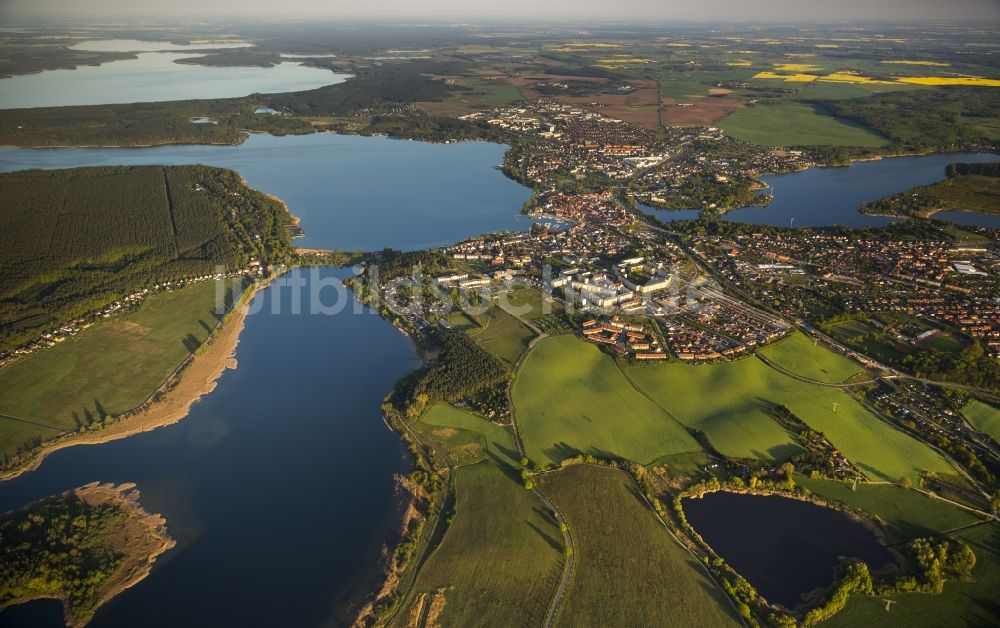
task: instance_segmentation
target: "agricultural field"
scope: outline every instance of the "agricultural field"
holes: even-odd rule
[[[618,470],[588,465],[578,465],[543,477],[540,487],[565,518],[574,542],[574,572],[556,619],[559,626],[736,626],[739,622],[726,596],[702,568],[657,520],[654,513],[640,500],[637,489],[626,474]]]
[[[862,372],[864,368],[848,358],[817,344],[800,332],[797,331],[791,335],[767,346],[758,352],[779,366],[797,375],[818,381],[830,383],[841,383]]]
[[[570,335],[547,337],[539,342],[526,357],[515,379],[512,392],[518,423],[528,457],[537,464],[557,464],[565,458],[581,452],[601,457],[618,456],[641,463],[649,463],[666,455],[700,450],[699,446],[683,427],[661,408],[641,394],[630,384],[612,358],[593,345]]]
[[[730,136],[756,144],[782,146],[822,145],[837,146],[884,146],[888,140],[871,130],[857,124],[843,121],[828,114],[817,106],[797,103],[783,103],[779,104],[748,107],[735,111],[719,121],[718,125]]]
[[[0,454],[13,454],[18,446],[38,437],[45,440],[58,435],[61,430],[74,431],[106,415],[121,413],[143,402],[186,357],[204,342],[221,317],[215,312],[216,282],[201,282],[175,291],[153,294],[134,311],[95,325],[55,346],[28,355],[0,370],[0,414],[44,424],[51,428],[0,417]],[[234,295],[243,287],[238,284],[230,286]]]
[[[1000,441],[1000,409],[983,402],[976,400],[972,400],[966,407],[962,409],[962,413],[966,420],[975,428],[990,435],[995,440]]]
[[[562,533],[540,500],[493,464],[482,462],[455,471],[456,506],[450,524],[440,544],[427,559],[419,573],[408,603],[396,617],[396,625],[459,626],[506,625],[524,626],[541,624],[560,578],[563,566]],[[430,617],[433,595],[443,590],[444,605],[434,622]]]
[[[484,315],[471,315],[462,311],[455,312],[449,318],[449,322],[466,332],[481,348],[489,352],[511,365],[517,361],[535,335],[528,327],[499,307],[491,307]]]
[[[483,418],[450,405],[440,403],[432,406],[416,421],[410,423],[409,427],[418,434],[424,443],[434,446],[451,467],[471,464],[485,460],[492,460],[495,464],[512,469],[520,464],[512,433],[509,428],[502,427]]]
[[[824,434],[844,455],[873,480],[898,481],[904,474],[915,481],[921,472],[931,470],[944,474],[953,474],[953,469],[937,452],[875,416],[850,395],[841,390],[802,382],[775,370],[754,358],[745,358],[734,362],[703,365],[668,364],[629,367],[628,374],[641,388],[681,422],[704,431],[713,445],[724,453],[746,450],[766,460],[788,454],[788,442],[781,439],[781,432],[772,432],[769,438],[753,435],[772,421],[765,411],[769,404],[782,404],[813,429]]]

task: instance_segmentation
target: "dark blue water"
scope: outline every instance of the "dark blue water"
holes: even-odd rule
[[[698,499],[683,499],[683,508],[687,520],[717,554],[751,583],[768,602],[780,604],[790,609],[799,604],[802,595],[833,583],[841,556],[863,560],[873,572],[893,562],[893,555],[878,540],[873,531],[839,511],[807,502],[783,497],[715,492]]]
[[[291,288],[273,286],[256,297],[260,312],[248,316],[237,353],[238,369],[225,371],[214,391],[195,405],[188,417],[176,424],[107,444],[75,447],[53,453],[37,470],[0,485],[0,512],[92,481],[137,483],[145,509],[164,515],[179,545],[160,558],[149,577],[99,609],[93,627],[151,626],[336,626],[347,598],[372,586],[369,578],[383,543],[391,540],[396,501],[392,474],[407,472],[409,463],[399,437],[381,421],[380,403],[397,379],[418,365],[410,341],[368,309],[356,315],[349,307],[338,315],[294,314]],[[0,616],[0,625],[58,626],[51,605],[35,604]],[[304,272],[307,286],[328,284],[319,295],[325,305],[334,306],[341,272],[323,268],[315,278]],[[316,301],[306,288],[300,296],[303,313]]]
[[[291,212],[300,217],[307,236],[295,242],[302,246],[376,251],[386,247],[409,250],[449,244],[473,235],[498,230],[528,230],[532,221],[519,213],[532,191],[507,178],[497,169],[507,148],[503,145],[481,142],[438,144],[323,133],[300,136],[252,135],[240,146],[181,145],[146,148],[96,148],[24,149],[0,148],[0,171],[40,168],[48,169],[98,165],[158,164],[169,165],[198,163],[232,169],[240,173],[251,187],[279,197],[287,203]]]
[[[1000,228],[1000,215],[996,214],[986,214],[963,211],[942,211],[933,215],[933,219],[948,221],[967,226],[978,226],[996,228]]]
[[[988,153],[951,153],[908,157],[898,157],[854,163],[848,167],[811,169],[761,178],[771,188],[762,192],[774,195],[772,202],[767,207],[750,207],[733,210],[724,215],[726,220],[756,224],[787,227],[826,226],[838,224],[851,227],[883,226],[892,222],[891,218],[865,215],[858,211],[859,205],[917,186],[931,184],[945,179],[945,167],[951,163],[976,163],[1000,161],[1000,156]],[[966,212],[941,212],[934,217],[965,225],[997,226],[997,218]],[[697,210],[660,210],[639,205],[641,210],[666,222],[697,217]]]

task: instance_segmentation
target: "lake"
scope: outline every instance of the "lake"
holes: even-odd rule
[[[921,156],[896,157],[854,163],[848,167],[820,167],[760,178],[770,188],[761,192],[774,195],[772,202],[767,207],[750,207],[733,210],[725,215],[725,220],[773,226],[817,227],[838,224],[852,227],[883,226],[892,222],[891,218],[865,215],[858,211],[858,205],[917,186],[931,184],[945,179],[945,166],[955,162],[976,163],[999,161],[1000,156],[989,153],[947,153]],[[997,218],[966,212],[942,212],[935,217],[966,225],[998,225]],[[671,211],[640,206],[641,210],[665,221],[689,219],[693,210]]]
[[[337,74],[325,69],[305,66],[296,61],[286,61],[271,67],[221,67],[176,63],[177,59],[189,58],[201,55],[188,52],[138,52],[137,58],[107,62],[97,66],[79,66],[75,69],[48,70],[0,79],[0,109],[125,103],[238,97],[256,93],[277,93],[309,90],[345,81],[348,75]],[[213,48],[208,44],[197,49]]]
[[[369,590],[371,572],[383,544],[391,539],[396,503],[393,474],[408,472],[410,464],[398,434],[390,431],[381,420],[380,403],[397,379],[419,365],[410,341],[370,310],[355,315],[350,306],[337,315],[293,314],[291,287],[273,285],[257,296],[261,310],[249,316],[237,350],[238,369],[225,371],[215,391],[194,405],[189,416],[176,424],[107,444],[69,448],[55,452],[35,471],[0,484],[0,512],[91,482],[137,482],[145,509],[164,515],[178,546],[160,558],[149,577],[103,606],[90,626],[318,626],[342,623],[345,601]],[[62,626],[62,618],[51,603],[36,602],[0,615],[0,625]],[[341,269],[302,270],[308,288],[327,284],[318,297],[303,289],[303,312],[320,296],[327,307],[336,303]]]
[[[0,148],[0,171],[120,164],[202,164],[230,168],[240,173],[250,186],[285,200],[291,212],[300,217],[307,236],[295,244],[309,247],[378,250],[387,247],[409,250],[449,244],[473,235],[496,230],[527,230],[532,221],[519,213],[524,202],[530,198],[531,190],[507,178],[498,168],[507,147],[482,141],[438,144],[322,133],[299,136],[252,135],[240,146],[179,145],[148,148],[91,149],[83,148],[47,149]]]
[[[893,555],[879,541],[872,530],[837,510],[786,497],[739,494],[721,491],[707,494],[699,499],[683,499],[683,508],[687,520],[715,552],[752,584],[765,599],[791,609],[799,603],[802,595],[832,583],[841,557],[857,558],[865,561],[873,572],[893,563]]]

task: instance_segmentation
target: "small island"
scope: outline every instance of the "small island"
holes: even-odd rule
[[[138,583],[148,575],[157,558],[176,544],[166,530],[166,521],[161,515],[147,513],[138,502],[139,493],[134,484],[117,485],[93,483],[33,503],[21,509],[7,513],[0,518],[0,609],[38,599],[57,599],[63,602],[66,625],[73,627],[83,626],[91,620],[99,607],[122,591]]]

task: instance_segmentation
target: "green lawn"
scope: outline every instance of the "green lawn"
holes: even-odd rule
[[[455,312],[449,318],[449,322],[464,330],[480,347],[510,364],[514,364],[525,350],[536,334],[513,316],[498,307],[491,307],[484,315],[474,316],[461,312]]]
[[[216,282],[203,282],[176,291],[154,294],[134,312],[100,323],[54,347],[34,353],[0,370],[0,413],[72,430],[106,414],[117,414],[143,402],[187,355],[205,339],[218,320],[214,311]],[[0,418],[0,453],[14,453],[19,445],[37,437],[47,439],[60,434],[56,430]]]
[[[519,466],[519,459],[511,430],[491,422],[481,417],[447,404],[434,404],[418,420],[411,423],[409,427],[419,434],[423,442],[434,446],[450,465],[455,466],[470,464],[489,459],[503,466],[513,468]]]
[[[756,144],[780,146],[815,145],[850,146],[881,146],[887,143],[885,138],[866,128],[840,120],[811,105],[795,103],[753,106],[737,110],[722,119],[718,124],[730,136]]]
[[[966,419],[973,427],[990,435],[995,440],[1000,442],[1000,410],[988,404],[973,399],[962,411],[962,413]]]
[[[630,478],[622,471],[587,465],[581,465],[543,476],[540,487],[566,519],[575,547],[573,576],[556,619],[559,626],[734,626],[739,624],[727,598],[694,559],[670,535],[640,499]]]
[[[778,457],[787,446],[776,431],[767,437],[757,435],[771,420],[764,410],[769,404],[783,404],[814,430],[821,432],[854,463],[873,479],[896,481],[905,474],[915,481],[921,471],[931,470],[946,474],[955,473],[950,465],[934,450],[874,416],[850,395],[840,390],[802,382],[778,372],[755,358],[745,358],[734,362],[704,365],[668,364],[634,366],[627,372],[636,382],[680,421],[704,431],[713,445],[725,453],[748,450],[764,459]]]
[[[540,626],[562,573],[562,533],[539,499],[491,463],[483,462],[455,471],[456,503],[454,516],[441,542],[422,567],[414,586],[411,604],[397,615],[397,623],[403,626],[424,593],[426,601],[438,589],[445,589],[445,606],[438,620],[441,626]]]
[[[857,363],[814,342],[802,333],[797,331],[790,336],[771,344],[760,350],[760,353],[778,365],[795,374],[817,381],[832,383],[840,383],[859,373],[863,373],[863,368]]]
[[[612,358],[604,354],[595,346],[571,335],[547,337],[537,344],[524,360],[513,385],[513,396],[518,423],[528,456],[538,464],[557,463],[566,457],[582,452],[600,456],[619,456],[645,464],[666,455],[701,449],[684,428],[654,403],[635,390],[624,376]]]

